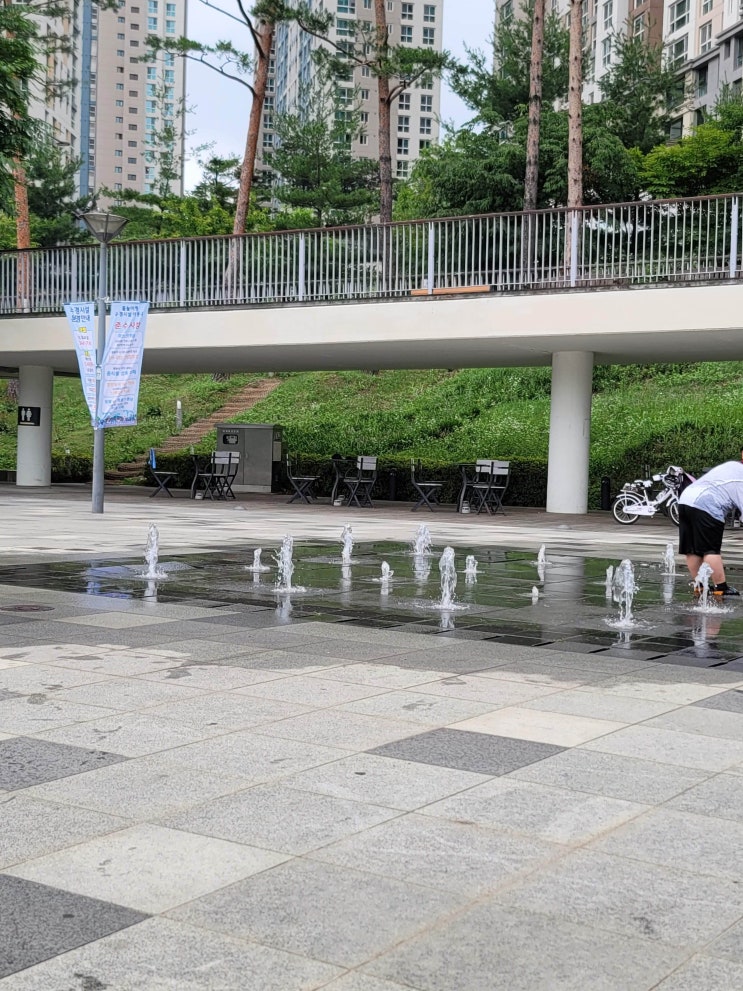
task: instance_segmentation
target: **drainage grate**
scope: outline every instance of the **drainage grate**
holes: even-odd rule
[[[16,604],[18,605],[0,606],[0,611],[17,612],[34,612],[51,611],[55,608],[47,605],[29,604]]]

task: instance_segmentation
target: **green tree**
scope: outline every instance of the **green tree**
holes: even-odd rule
[[[193,195],[205,205],[216,203],[230,213],[234,213],[235,204],[240,173],[240,159],[236,156],[221,157],[213,155],[205,159],[198,159],[198,163],[201,169],[201,178],[193,190]]]
[[[661,145],[651,150],[645,158],[642,167],[643,188],[657,198],[685,197],[736,192],[743,188],[743,97],[724,93],[707,122],[697,127],[694,133],[673,144]]]
[[[334,80],[321,76],[303,90],[299,102],[302,109],[298,114],[275,114],[274,128],[278,141],[275,151],[265,157],[274,174],[273,196],[282,204],[292,209],[305,208],[313,210],[317,226],[361,223],[368,220],[377,196],[378,163],[368,159],[353,159],[351,152],[351,143],[361,130],[360,113],[341,98]]]
[[[468,50],[468,62],[455,64],[450,73],[450,81],[453,89],[473,113],[473,124],[482,124],[497,131],[527,111],[530,94],[530,74],[534,12],[533,0],[522,5],[522,16],[498,21],[492,43],[492,54],[487,56],[480,51]],[[568,86],[568,33],[559,17],[552,11],[544,20],[544,34],[542,64],[542,102],[545,107],[566,99]]]
[[[614,61],[598,83],[608,111],[606,123],[627,148],[638,148],[644,155],[666,139],[673,106],[678,89],[677,73],[669,67],[662,45],[654,45],[640,37],[627,37],[621,33],[614,37]]]
[[[30,18],[26,7],[4,2],[0,6],[0,157],[6,164],[24,153],[30,142],[33,125],[28,112],[28,86],[38,73],[37,53],[39,42],[39,30],[37,24]]]

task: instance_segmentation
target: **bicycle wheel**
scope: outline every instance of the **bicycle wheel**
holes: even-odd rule
[[[678,501],[674,499],[668,506],[668,513],[672,522],[678,527],[679,525],[679,505]]]
[[[639,513],[632,513],[632,507],[642,505],[642,501],[637,495],[630,493],[621,493],[615,499],[612,506],[612,512],[617,522],[623,525],[630,525],[636,522],[639,517]]]

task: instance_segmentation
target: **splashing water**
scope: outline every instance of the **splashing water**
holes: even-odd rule
[[[425,555],[415,555],[413,561],[413,568],[416,581],[420,584],[425,584],[430,576],[431,564],[429,557]]]
[[[614,601],[618,604],[619,612],[618,620],[615,625],[622,627],[630,627],[635,625],[634,617],[632,611],[633,601],[637,586],[635,582],[634,568],[630,559],[623,559],[614,574]]]
[[[605,583],[606,597],[610,601],[613,597],[614,567],[611,565],[606,568],[606,579]]]
[[[247,565],[247,570],[252,571],[254,574],[262,572],[266,572],[271,569],[267,566],[261,563],[262,548],[258,547],[253,551],[253,560],[252,565]]]
[[[342,543],[342,549],[341,560],[344,565],[348,565],[351,563],[354,540],[351,527],[350,525],[346,524],[343,529],[341,537]]]
[[[157,526],[152,522],[148,529],[148,536],[144,554],[145,560],[147,564],[147,570],[142,577],[146,578],[149,581],[167,578],[167,574],[163,570],[158,568],[159,546],[159,534]]]
[[[537,557],[537,566],[543,568],[546,566],[546,547],[544,544],[540,546]]]
[[[537,604],[541,595],[537,586],[533,586],[531,594],[531,600],[532,604]]]
[[[455,562],[455,553],[453,547],[446,547],[439,562],[439,567],[441,578],[441,593],[440,608],[450,610],[454,605],[454,597],[457,581]]]
[[[694,581],[694,587],[695,593],[699,588],[699,604],[697,608],[701,611],[707,611],[710,607],[709,590],[710,580],[714,570],[704,561],[699,568],[698,572]]]
[[[430,531],[426,525],[421,524],[418,528],[416,532],[412,547],[412,553],[416,556],[425,556],[431,554],[432,550],[432,541]]]
[[[383,560],[381,567],[381,575],[380,579],[381,585],[381,594],[385,595],[389,594],[389,582],[394,573],[387,562]]]
[[[663,574],[673,576],[676,574],[676,565],[674,543],[668,542],[665,549],[663,564],[664,566]]]
[[[302,587],[296,587],[292,585],[292,579],[295,568],[293,560],[293,538],[288,535],[283,539],[281,548],[275,556],[277,568],[276,592],[283,593],[305,591]]]
[[[473,584],[477,581],[478,567],[478,563],[474,555],[467,555],[465,563],[465,577],[467,584]]]

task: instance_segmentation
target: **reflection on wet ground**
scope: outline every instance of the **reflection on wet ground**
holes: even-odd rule
[[[264,546],[262,562],[270,571],[251,572],[254,548],[172,557],[163,548],[161,562],[168,574],[167,580],[143,582],[141,560],[105,559],[87,563],[49,563],[0,569],[0,583],[61,590],[96,596],[175,603],[219,609],[242,610],[241,626],[257,628],[274,622],[296,623],[311,620],[369,627],[396,628],[444,638],[488,640],[590,654],[631,655],[637,659],[706,667],[727,665],[743,670],[743,606],[724,604],[726,608],[702,614],[695,605],[683,567],[676,576],[665,574],[666,561],[634,560],[637,587],[633,607],[635,625],[630,629],[611,628],[618,608],[607,593],[607,568],[618,566],[619,560],[547,551],[544,565],[537,561],[534,549],[457,548],[455,562],[458,575],[454,610],[433,609],[440,598],[439,559],[443,548],[435,548],[430,556],[415,556],[404,545],[389,543],[357,543],[350,564],[342,566],[337,546],[299,541],[294,545],[295,583],[306,591],[289,595],[276,593],[275,547]],[[477,558],[477,577],[464,575],[468,554]],[[393,575],[388,582],[379,582],[382,562],[388,562]]]

